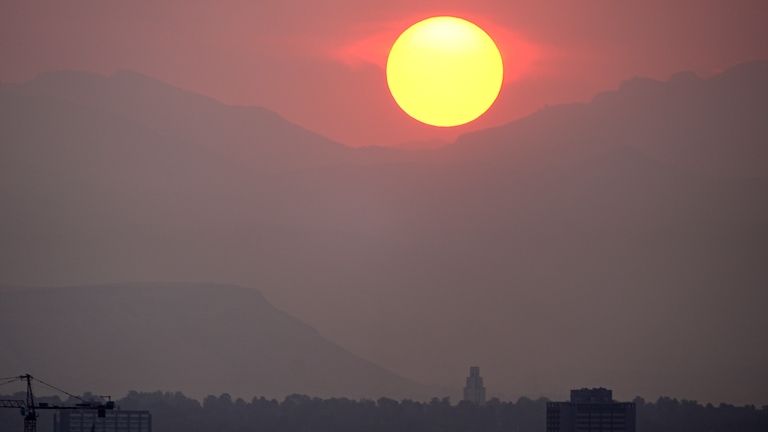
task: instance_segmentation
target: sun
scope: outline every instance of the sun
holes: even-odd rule
[[[393,98],[403,111],[418,121],[434,126],[449,127],[461,125],[475,120],[489,109],[498,96],[503,80],[503,65],[501,53],[492,38],[481,28],[467,20],[449,16],[437,16],[420,21],[404,31],[393,44],[388,57],[386,69],[387,83]]]

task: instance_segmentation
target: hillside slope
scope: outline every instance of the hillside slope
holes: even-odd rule
[[[0,370],[15,373],[28,372],[68,389],[122,395],[131,390],[178,390],[198,397],[226,392],[249,399],[254,396],[280,397],[293,393],[323,396],[372,397],[386,395],[398,397],[419,396],[420,386],[356,356],[324,338],[314,329],[274,307],[256,290],[227,285],[143,283],[137,284],[42,288],[0,288],[0,337],[4,342],[0,363]]]

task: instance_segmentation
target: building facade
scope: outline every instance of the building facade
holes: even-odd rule
[[[590,389],[584,388],[571,391],[570,402],[548,402],[547,407],[547,432],[635,432],[636,418],[634,403],[613,401],[612,391],[604,388],[596,388]]]
[[[152,418],[149,411],[107,410],[104,417],[99,417],[96,410],[61,410],[56,413],[54,417],[54,432],[152,432]]]
[[[486,399],[486,391],[483,383],[483,379],[480,375],[480,369],[476,366],[470,367],[469,375],[466,379],[463,395],[463,400],[477,404],[484,404]]]

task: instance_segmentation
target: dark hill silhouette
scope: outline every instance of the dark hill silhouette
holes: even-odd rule
[[[70,389],[122,393],[137,389],[182,389],[193,394],[201,391],[226,392],[249,398],[256,396],[282,397],[294,393],[334,396],[371,397],[378,395],[425,397],[420,386],[356,356],[323,338],[316,330],[272,306],[256,290],[227,285],[205,284],[134,283],[130,284],[75,287],[0,289],[0,334],[5,343],[0,368],[9,371],[28,371],[41,377],[56,377],[57,383]]]
[[[768,350],[763,342],[768,302],[768,201],[765,197],[768,102],[766,62],[753,62],[705,79],[682,73],[665,82],[636,78],[588,103],[550,107],[521,120],[461,137],[456,143],[437,150],[412,152],[383,149],[352,150],[328,141],[260,109],[228,107],[130,73],[104,77],[75,74],[78,84],[65,84],[72,74],[54,74],[23,85],[0,88],[0,194],[4,210],[0,215],[2,279],[11,284],[53,285],[90,283],[105,280],[161,280],[226,281],[256,287],[280,307],[304,319],[337,342],[368,359],[423,382],[458,386],[467,364],[482,364],[491,394],[564,396],[558,392],[571,387],[600,385],[615,388],[618,396],[676,394],[705,401],[766,404]]]

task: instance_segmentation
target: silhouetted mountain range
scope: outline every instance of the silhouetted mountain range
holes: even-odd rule
[[[256,396],[283,397],[294,392],[318,395],[360,397],[386,393],[397,397],[426,397],[425,389],[354,355],[322,337],[316,330],[272,306],[256,290],[227,285],[205,284],[136,283],[131,284],[75,287],[0,289],[0,324],[4,347],[0,365],[3,370],[29,372],[41,377],[55,377],[58,385],[73,389],[123,394],[133,389],[181,389],[194,394],[202,389],[248,397]]]
[[[593,158],[595,152],[613,152],[632,149],[676,169],[721,175],[765,177],[768,164],[768,148],[762,139],[768,135],[765,117],[768,107],[768,62],[754,62],[736,66],[709,79],[702,79],[690,72],[678,73],[665,82],[644,78],[635,78],[622,83],[618,90],[599,94],[589,103],[549,107],[522,120],[499,127],[469,134],[460,138],[458,144],[476,157],[488,157],[483,151],[504,151],[509,158],[501,158],[527,164],[526,157],[539,158],[548,162],[583,161]]]
[[[256,287],[278,306],[301,317],[330,338],[366,358],[419,381],[459,386],[468,364],[482,364],[491,394],[560,396],[570,387],[605,385],[614,388],[619,396],[675,394],[707,401],[765,404],[768,354],[764,341],[768,300],[768,199],[764,198],[768,179],[768,62],[752,62],[704,80],[686,72],[663,82],[635,78],[587,103],[549,107],[519,121],[460,137],[456,143],[434,150],[350,149],[299,128],[264,109],[229,107],[130,72],[106,77],[72,72],[48,74],[22,85],[0,87],[0,195],[4,210],[0,217],[2,279],[12,285],[84,284],[107,280],[214,280]]]

